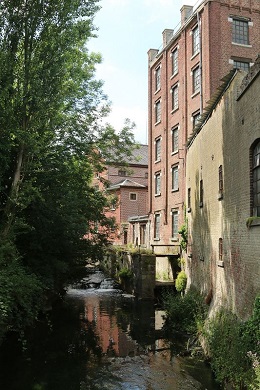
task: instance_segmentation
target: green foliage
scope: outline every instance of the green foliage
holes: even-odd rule
[[[187,283],[187,276],[186,274],[183,270],[179,272],[175,281],[175,286],[177,291],[183,293],[185,290]]]
[[[251,228],[250,227],[254,221],[256,221],[260,222],[260,217],[255,216],[247,218],[246,223],[247,228]]]
[[[243,323],[232,313],[223,310],[219,311],[215,317],[210,320],[207,326],[207,330],[205,334],[208,345],[211,358],[211,364],[216,376],[217,380],[222,383],[231,383],[234,388],[239,390],[243,388],[258,389],[259,383],[259,348],[260,350],[259,340],[260,324],[259,297],[257,297],[253,314],[249,320]]]
[[[108,243],[108,234],[114,226],[114,220],[105,217],[104,212],[110,205],[105,193],[95,190],[91,185],[94,172],[102,172],[106,158],[113,156],[113,161],[123,163],[123,156],[131,154],[134,141],[132,130],[134,125],[128,120],[118,133],[109,125],[103,125],[102,120],[108,113],[110,108],[102,89],[102,82],[95,80],[95,67],[101,60],[100,54],[90,53],[87,49],[87,41],[94,36],[93,18],[98,8],[98,0],[70,0],[16,1],[2,0],[0,4],[0,159],[0,233],[3,238],[0,271],[5,277],[6,298],[4,294],[4,289],[0,289],[0,299],[2,306],[2,322],[4,327],[20,328],[22,323],[30,323],[40,306],[32,298],[38,296],[40,289],[59,291],[69,279],[74,267],[88,257],[99,258],[102,252],[101,248]],[[17,279],[13,273],[17,269]]]
[[[0,251],[0,342],[7,330],[18,331],[23,330],[25,326],[32,325],[36,318],[39,310],[43,303],[43,291],[42,284],[36,276],[23,267],[19,260],[17,259],[15,249],[10,242],[1,242]]]
[[[133,278],[133,274],[131,270],[125,267],[123,267],[118,273],[118,277],[122,279],[131,279]]]
[[[126,245],[115,245],[110,247],[110,251],[112,251],[119,254],[128,252],[129,253],[133,255],[137,254],[152,255],[153,253],[151,249],[144,248],[135,246],[131,243],[130,243]]]
[[[166,313],[166,325],[169,330],[173,331],[177,331],[186,334],[191,334],[196,335],[198,331],[198,324],[204,321],[206,317],[207,309],[202,296],[197,292],[193,290],[189,290],[184,296],[177,294],[173,294],[169,293],[165,294],[163,298],[164,306]]]
[[[178,232],[181,236],[181,238],[180,245],[182,250],[187,251],[188,235],[187,221],[185,217],[185,222],[180,228]]]

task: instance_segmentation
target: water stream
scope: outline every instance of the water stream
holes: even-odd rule
[[[202,362],[196,362],[189,358],[179,356],[179,341],[173,342],[166,339],[162,330],[163,320],[163,312],[155,308],[153,302],[135,302],[133,297],[122,293],[112,279],[104,279],[102,274],[98,272],[87,277],[78,285],[68,289],[64,302],[59,304],[50,314],[48,321],[42,321],[22,340],[23,351],[18,352],[17,343],[9,341],[8,345],[4,345],[0,354],[0,389],[7,390],[144,390],[217,390],[218,388],[214,381],[209,367]]]

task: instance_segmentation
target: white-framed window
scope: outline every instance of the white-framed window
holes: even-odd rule
[[[172,100],[172,110],[174,110],[178,109],[179,101],[179,87],[177,83],[176,85],[175,85],[171,88]]]
[[[176,49],[172,51],[171,55],[172,61],[172,75],[174,75],[178,73],[178,48],[176,48]]]
[[[178,165],[172,167],[172,191],[177,191],[179,188],[179,169]]]
[[[177,126],[175,127],[173,127],[171,131],[172,133],[172,153],[176,153],[178,150],[179,138],[178,140],[179,136],[179,127]]]
[[[171,217],[172,221],[172,238],[174,239],[178,239],[178,233],[179,235],[178,230],[179,230],[178,225],[178,221],[179,217],[178,219],[179,214],[178,210],[174,209],[172,209],[171,213],[172,219]]]
[[[199,26],[197,25],[192,31],[192,54],[195,55],[199,52],[200,48],[200,43],[199,30]]]
[[[155,104],[155,121],[156,123],[161,121],[161,100],[158,100]]]
[[[154,216],[154,239],[155,239],[159,240],[160,238],[160,214],[158,213],[157,212]]]
[[[234,43],[246,45],[249,45],[249,21],[238,18],[232,18],[232,42]]]
[[[247,72],[249,72],[250,68],[250,63],[246,61],[244,61],[234,60],[233,62],[233,66],[234,68],[243,70]]]
[[[157,69],[156,67],[155,74],[155,91],[159,90],[161,87],[161,67],[160,65]]]
[[[193,69],[192,73],[193,83],[193,94],[199,92],[200,90],[200,69],[198,65],[197,67]]]
[[[161,157],[161,137],[160,137],[156,139],[155,142],[155,161],[160,161]]]
[[[156,174],[155,172],[155,195],[160,195],[161,193],[161,172],[157,172]]]
[[[129,195],[129,199],[132,201],[136,201],[137,199],[137,193],[130,193]]]
[[[192,114],[192,118],[193,128],[195,128],[199,121],[200,115],[200,111],[196,111],[196,112]]]

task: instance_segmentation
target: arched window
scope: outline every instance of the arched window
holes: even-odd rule
[[[260,216],[260,142],[258,139],[258,141],[253,148],[252,161],[252,179],[253,181],[252,186],[253,198],[252,196],[253,204],[253,216]]]

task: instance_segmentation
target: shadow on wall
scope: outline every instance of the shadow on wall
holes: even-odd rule
[[[193,285],[206,297],[212,295],[212,290],[214,290],[216,279],[214,263],[216,262],[216,256],[213,250],[211,239],[211,233],[209,221],[210,216],[203,192],[203,188],[200,190],[201,181],[203,178],[203,173],[202,169],[196,171],[194,200],[195,200],[194,207],[188,215],[190,234],[192,238],[191,248],[192,257],[187,259],[187,268]]]
[[[229,306],[242,318],[246,318],[253,304],[254,298],[257,292],[253,290],[256,286],[255,279],[259,269],[259,236],[254,239],[254,235],[257,231],[250,231],[246,226],[246,220],[250,215],[250,148],[257,133],[259,138],[259,128],[254,121],[254,112],[256,120],[257,104],[254,98],[250,100],[250,95],[255,96],[254,92],[246,91],[247,97],[243,96],[242,101],[237,101],[231,93],[225,95],[225,108],[222,121],[223,143],[224,188],[223,207],[223,220],[224,274],[227,291],[230,291],[229,298]]]

